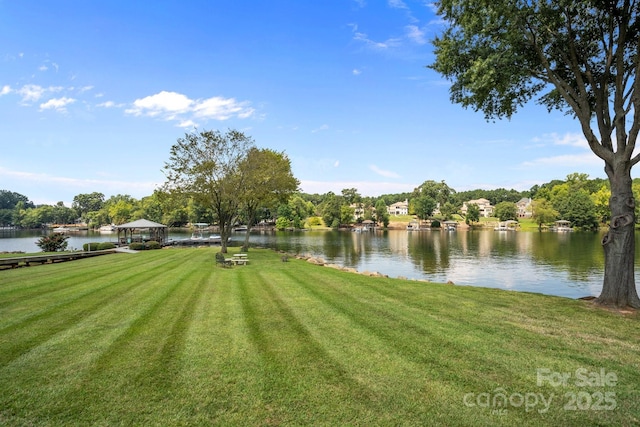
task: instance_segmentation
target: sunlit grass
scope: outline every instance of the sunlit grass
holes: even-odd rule
[[[116,254],[64,263],[0,271],[0,424],[19,425],[450,425],[628,425],[640,423],[640,338],[638,317],[597,310],[585,302],[532,294],[369,277],[316,266],[300,260],[281,262],[280,255],[268,250],[250,250],[250,265],[227,269],[214,266],[214,248],[148,251],[135,254]],[[573,377],[565,386],[537,385],[537,368],[575,375],[577,369],[616,374],[617,385],[578,387]],[[535,408],[518,405],[517,396],[556,396],[545,413],[541,401]],[[615,393],[615,410],[593,408],[600,392]],[[572,394],[592,398],[589,409],[565,409]],[[501,392],[516,399],[504,406],[482,405],[483,396],[497,397]]]

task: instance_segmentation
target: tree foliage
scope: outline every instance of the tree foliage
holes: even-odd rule
[[[596,214],[595,204],[587,192],[583,190],[579,190],[570,192],[557,199],[554,203],[554,208],[558,211],[560,218],[571,222],[573,226],[588,230],[592,230],[597,229],[598,225]]]
[[[384,198],[382,197],[375,203],[375,218],[378,223],[382,223],[385,228],[389,225],[389,215],[387,210],[387,206]]]
[[[165,190],[185,194],[198,203],[211,209],[219,225],[222,244],[221,251],[226,254],[228,239],[243,202],[243,196],[241,192],[245,187],[244,169],[239,167],[254,146],[253,140],[237,130],[230,130],[225,133],[207,130],[198,132],[187,133],[170,148],[170,157],[164,168],[166,176]]]
[[[427,180],[414,190],[412,197],[416,198],[420,196],[425,196],[431,198],[438,204],[443,205],[448,202],[452,202],[452,197],[455,193],[455,190],[448,186],[444,181],[438,182],[431,180]]]
[[[36,245],[41,248],[43,252],[53,252],[62,251],[66,250],[68,244],[67,240],[69,237],[61,233],[53,233],[42,237],[36,241]]]
[[[539,230],[542,230],[543,225],[557,220],[560,215],[553,207],[549,201],[545,199],[537,199],[532,202],[533,205],[532,210],[532,216],[535,221],[538,225]]]
[[[286,202],[289,198],[298,188],[299,182],[293,175],[289,158],[283,153],[268,149],[260,149],[253,147],[240,162],[238,169],[243,178],[239,181],[242,187],[238,189],[238,195],[241,199],[241,206],[246,214],[248,226],[254,225],[257,211],[260,207],[273,208],[275,209],[278,203]],[[242,250],[246,251],[249,247],[249,233],[246,233]]]
[[[515,204],[511,202],[501,202],[496,205],[494,210],[494,214],[500,221],[515,220],[517,219],[517,208]]]
[[[465,223],[467,224],[471,224],[479,221],[480,219],[480,210],[477,204],[472,203],[468,205],[466,214],[465,219]]]
[[[341,197],[334,194],[333,192],[329,192],[326,197],[322,204],[322,218],[326,226],[333,228],[339,228],[341,221],[341,205],[342,207]]]
[[[414,212],[419,219],[423,220],[427,219],[432,216],[433,213],[437,206],[436,200],[429,196],[423,194],[412,200],[413,204]]]
[[[556,109],[572,114],[577,120],[591,150],[603,161],[611,187],[611,228],[602,240],[605,254],[605,272],[602,292],[596,301],[603,305],[640,307],[634,276],[635,248],[635,202],[632,190],[631,168],[640,161],[640,154],[634,153],[640,126],[640,54],[640,0],[586,0],[582,1],[550,0],[517,1],[507,0],[442,0],[437,4],[448,28],[434,40],[436,61],[430,66],[452,81],[450,92],[452,101],[484,113],[487,119],[510,117],[530,100],[535,98],[549,109]]]
[[[105,194],[98,192],[93,192],[88,194],[79,194],[74,197],[72,204],[72,208],[76,210],[78,215],[79,216],[84,218],[88,212],[97,211],[103,207],[105,199]]]

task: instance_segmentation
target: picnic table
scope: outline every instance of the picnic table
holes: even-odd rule
[[[248,257],[246,253],[238,253],[233,255],[232,262],[236,265],[245,265],[249,262]]]

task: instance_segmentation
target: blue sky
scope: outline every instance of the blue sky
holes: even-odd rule
[[[257,146],[286,152],[304,193],[323,193],[355,187],[365,196],[410,191],[426,180],[444,181],[458,191],[504,187],[520,190],[577,172],[604,178],[603,162],[590,152],[575,120],[532,103],[509,120],[487,123],[483,115],[450,103],[447,82],[425,66],[433,61],[431,40],[443,27],[430,1],[388,0],[261,1],[233,0],[136,2],[128,1],[0,0],[0,139],[0,188],[24,194],[37,203],[71,202],[76,194],[98,191],[107,195],[128,194],[136,198],[147,196],[164,181],[163,166],[168,159],[170,146],[187,132],[206,129],[240,129],[253,138]]]

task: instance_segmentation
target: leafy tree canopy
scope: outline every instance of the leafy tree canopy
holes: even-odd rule
[[[606,306],[640,308],[640,301],[635,285],[634,271],[635,255],[635,202],[632,189],[631,168],[640,161],[640,154],[634,152],[640,126],[640,45],[640,0],[584,0],[580,1],[552,0],[515,1],[511,0],[440,0],[437,7],[448,27],[434,40],[436,61],[430,66],[452,81],[450,92],[452,101],[484,113],[487,119],[510,117],[530,100],[535,99],[549,109],[556,109],[574,115],[593,153],[603,160],[611,188],[611,221],[609,230],[602,240],[605,254],[605,272],[602,292],[595,302]]]

